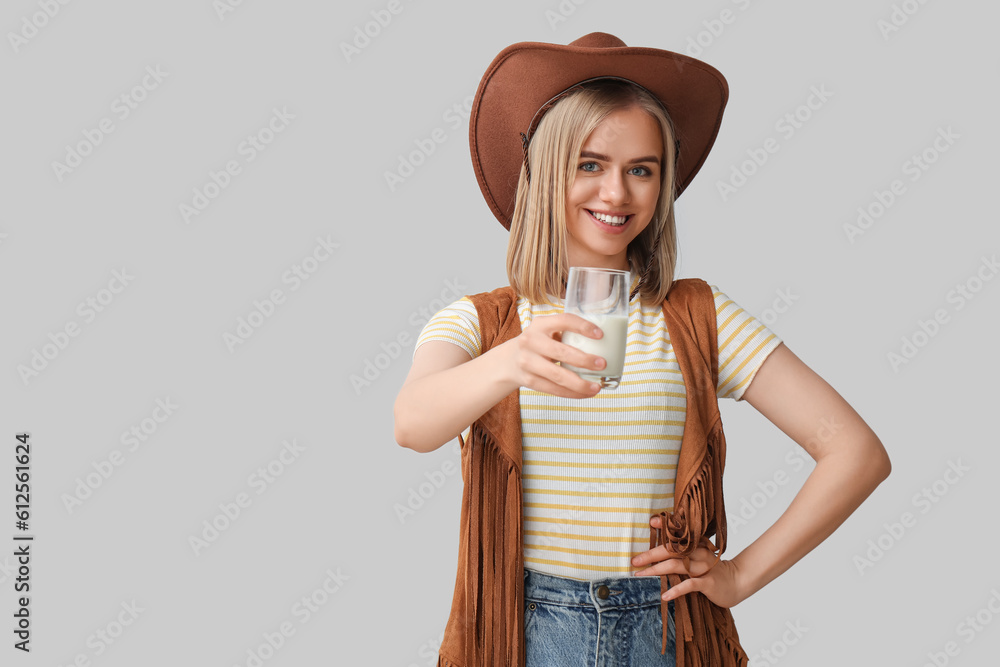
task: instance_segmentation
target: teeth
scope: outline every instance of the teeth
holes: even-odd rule
[[[596,212],[591,211],[592,215],[599,220],[608,224],[615,225],[619,225],[624,224],[628,216],[611,216]]]

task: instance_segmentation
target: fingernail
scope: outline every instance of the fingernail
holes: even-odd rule
[[[600,328],[595,327],[593,330],[594,335],[597,336],[601,336],[603,332],[602,331]]]

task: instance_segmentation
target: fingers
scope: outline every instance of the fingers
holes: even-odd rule
[[[701,584],[702,580],[697,578],[690,578],[681,582],[675,586],[670,587],[667,592],[661,596],[664,601],[668,601],[673,600],[683,595],[701,590]]]
[[[675,552],[670,552],[665,546],[661,545],[635,556],[632,560],[632,565],[637,566],[647,565],[649,566],[633,573],[634,576],[647,576],[667,574],[684,574],[696,579],[710,572],[719,561],[719,557],[713,552],[701,547],[696,548],[687,557]]]
[[[563,341],[563,335],[568,332],[579,334],[588,338],[598,339],[604,335],[599,327],[577,315],[567,314],[539,317],[529,328],[537,323],[541,325],[542,338],[538,352],[552,361],[562,361],[581,368],[600,370],[606,367],[606,361],[600,356],[587,353]]]
[[[700,541],[699,546],[692,552],[692,556],[697,553],[701,559],[707,566],[701,574],[710,571],[715,565],[721,561],[722,553],[711,540],[703,536]],[[663,522],[662,515],[653,515],[650,520],[651,527],[660,528]],[[697,577],[702,575],[693,575]],[[690,564],[687,568],[690,569]]]
[[[581,378],[576,374],[552,364],[553,368],[558,369],[573,376],[573,378],[560,377],[558,382],[536,375],[531,382],[525,385],[535,390],[564,398],[589,398],[595,396],[600,390],[600,385],[595,385]]]
[[[534,389],[555,395],[570,398],[593,397],[600,389],[600,385],[594,387],[591,382],[582,378],[575,372],[557,365],[551,361],[541,357],[536,356],[529,358],[526,362],[526,371],[533,376],[534,381],[528,385]]]
[[[674,558],[662,561],[634,573],[633,576],[647,576],[673,574],[682,574],[691,577],[695,577],[686,566],[682,560]]]
[[[560,362],[598,371],[606,367],[606,361],[599,356],[590,354],[560,341],[562,333],[572,331],[591,338],[600,337],[600,329],[581,317],[570,314],[537,317],[520,335],[522,354],[520,365],[525,377],[521,384],[539,391],[566,398],[591,398],[600,391],[600,386],[582,378],[575,371],[556,364]]]
[[[647,564],[650,566],[633,573],[634,576],[647,576],[669,574],[683,574],[691,576],[698,576],[693,573],[692,568],[698,569],[693,555],[684,558],[678,554],[668,552],[664,546],[660,546],[638,555],[632,559],[632,565],[639,566]]]
[[[569,344],[557,341],[551,338],[547,338],[543,341],[544,351],[543,355],[553,362],[560,361],[580,368],[593,369],[598,372],[606,367],[606,360],[598,355],[591,354]]]
[[[636,576],[665,575],[669,574],[688,575],[677,586],[673,586],[661,597],[665,602],[693,592],[701,592],[715,604],[727,608],[737,605],[748,596],[739,580],[738,567],[731,561],[722,560],[722,554],[715,547],[711,540],[703,539],[700,546],[692,550],[687,557],[678,552],[670,552],[663,544],[633,557],[632,564],[638,566],[649,564],[649,566],[633,573]],[[660,517],[651,517],[651,523],[659,522]]]
[[[572,331],[593,338],[599,338],[603,336],[603,333],[599,327],[593,323],[578,315],[570,313],[561,313],[556,315],[543,316],[535,319],[535,322],[542,322],[547,327],[551,327],[553,331]]]

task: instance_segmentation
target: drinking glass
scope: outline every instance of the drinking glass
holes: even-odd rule
[[[619,385],[623,372],[628,329],[630,271],[588,267],[570,267],[567,284],[564,312],[576,314],[600,327],[604,335],[596,340],[571,331],[562,332],[562,341],[585,352],[603,357],[606,362],[605,368],[600,370],[578,368],[562,361],[561,365],[575,372],[586,380],[599,382],[603,388],[613,389]]]

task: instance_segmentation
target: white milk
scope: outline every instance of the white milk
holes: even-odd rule
[[[579,374],[587,380],[598,380],[603,377],[620,378],[623,372],[627,338],[628,316],[622,315],[589,315],[583,318],[598,325],[603,330],[603,336],[597,340],[574,332],[566,331],[562,333],[562,342],[588,353],[603,357],[608,365],[603,369],[582,369],[563,362],[562,366]]]

